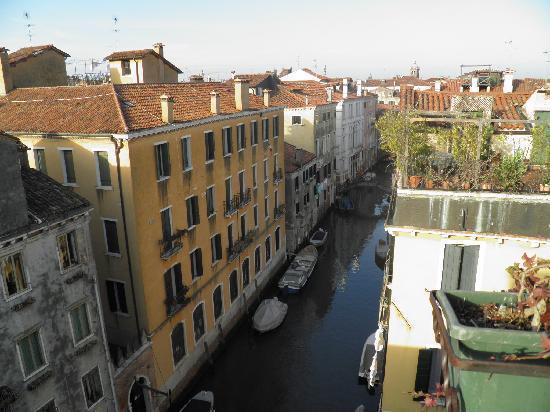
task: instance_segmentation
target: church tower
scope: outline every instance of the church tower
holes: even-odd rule
[[[410,76],[414,77],[419,78],[419,75],[420,69],[415,60],[413,64],[410,68]]]

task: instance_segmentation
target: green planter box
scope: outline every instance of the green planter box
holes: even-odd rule
[[[460,323],[451,304],[452,300],[460,300],[474,304],[495,303],[515,304],[516,300],[515,294],[494,292],[438,291],[432,293],[431,301],[434,311],[434,328],[448,360],[447,370],[449,386],[455,390],[460,411],[464,412],[521,411],[550,411],[550,360],[517,361],[505,362],[501,360],[504,354],[533,354],[541,351],[541,333],[469,326]]]

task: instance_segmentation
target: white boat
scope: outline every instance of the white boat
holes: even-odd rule
[[[380,239],[375,249],[375,262],[379,268],[384,269],[385,264],[387,257],[388,252],[389,250],[389,246],[386,240],[382,239]]]
[[[369,336],[365,342],[362,353],[361,358],[358,375],[361,380],[366,380],[371,387],[378,383],[380,379],[383,353],[385,342],[383,333],[384,333],[383,329],[380,326],[376,331]]]
[[[327,239],[328,235],[328,231],[327,231],[322,228],[318,228],[313,234],[310,239],[311,246],[312,245],[313,245],[317,247],[323,246],[325,243]]]
[[[183,407],[179,412],[215,412],[214,407],[214,394],[210,391],[201,391],[191,398]]]
[[[283,321],[286,316],[288,309],[288,305],[279,301],[275,296],[275,298],[263,300],[258,307],[253,317],[253,328],[262,333],[269,331],[278,327]]]
[[[292,293],[296,293],[306,284],[314,269],[318,258],[318,253],[315,247],[311,245],[308,245],[300,251],[292,262],[287,270],[278,283],[278,287],[281,289],[285,289]]]

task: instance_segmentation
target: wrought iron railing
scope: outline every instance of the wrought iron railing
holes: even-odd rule
[[[239,201],[238,194],[231,199],[231,200],[227,201],[227,200],[223,202],[224,212],[224,216],[229,216],[236,212],[239,206]]]
[[[167,298],[165,301],[167,315],[170,316],[174,314],[188,304],[190,300],[187,296],[187,293],[189,289],[188,287],[184,285],[184,288],[178,295]]]
[[[285,205],[283,204],[280,205],[275,207],[274,210],[274,219],[278,219],[279,218],[285,214]]]
[[[159,240],[160,250],[160,257],[165,260],[174,254],[178,252],[182,248],[183,244],[182,238],[186,231],[185,229],[179,229],[173,234],[169,237]]]
[[[283,169],[279,168],[273,171],[273,182],[276,184],[283,180],[283,175],[282,170]]]
[[[243,193],[236,195],[237,200],[238,208],[241,208],[248,204],[251,200],[251,192],[250,187],[243,192]]]
[[[250,229],[246,234],[246,235],[236,241],[230,246],[227,249],[228,262],[231,262],[253,242],[255,238],[257,233],[257,229]]]

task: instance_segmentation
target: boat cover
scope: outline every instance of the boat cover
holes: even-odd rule
[[[276,298],[271,299],[266,299],[261,302],[253,317],[253,327],[260,332],[265,332],[273,329],[279,326],[285,318],[288,308],[287,304],[281,302]]]

